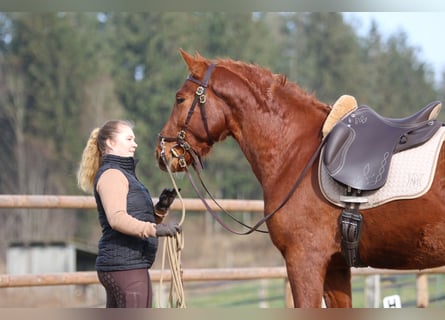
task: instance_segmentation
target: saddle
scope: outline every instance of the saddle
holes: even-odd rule
[[[441,109],[441,101],[434,101],[427,105],[417,112],[408,117],[396,119],[383,117],[366,105],[362,105],[346,115],[336,123],[326,138],[322,160],[330,176],[335,180],[354,189],[365,191],[378,189],[385,184],[393,154],[418,146],[429,140],[443,124],[436,119]]]
[[[339,120],[327,119],[322,130],[325,135],[325,144],[321,160],[328,174],[344,188],[345,194],[339,198],[345,205],[339,219],[342,253],[348,266],[361,267],[367,266],[360,260],[359,245],[363,217],[359,211],[360,205],[367,202],[362,192],[380,189],[386,182],[388,175],[392,156],[397,153],[420,145],[431,139],[443,124],[436,120],[441,108],[441,103],[437,101],[432,102],[410,116],[398,119],[383,117],[366,105],[356,106],[355,98],[348,96],[342,96],[338,101],[343,110],[350,110]],[[332,117],[337,119],[338,114]]]

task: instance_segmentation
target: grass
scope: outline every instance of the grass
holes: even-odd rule
[[[407,308],[415,308],[417,303],[416,275],[383,275],[380,279],[380,307],[382,307],[382,301],[385,296],[400,295],[402,307]],[[433,308],[440,308],[445,307],[445,275],[440,274],[428,275],[429,303],[428,307]],[[354,277],[352,284],[353,286],[353,307],[366,307],[365,286],[365,277]]]
[[[210,282],[192,282],[186,283],[184,287],[187,307],[192,308],[218,307],[225,308],[285,308],[285,283],[283,279],[264,279],[262,280],[228,281]],[[399,276],[381,276],[380,287],[380,296],[379,307],[383,308],[382,301],[384,297],[397,294],[401,297],[402,307],[407,308],[416,308],[416,275],[401,275]],[[445,307],[445,275],[429,275],[428,279],[429,291],[429,308],[440,308]],[[366,303],[365,286],[365,277],[359,276],[353,278],[352,284],[353,290],[353,308],[359,308],[367,307]],[[168,290],[168,284],[166,284],[165,290]],[[155,297],[155,305],[157,305],[156,299],[159,297]],[[159,291],[155,286],[155,292]]]
[[[272,279],[270,280],[254,280],[232,281],[204,282],[187,282],[184,287],[187,307],[192,308],[216,307],[227,308],[247,307],[256,308],[264,307],[269,308],[285,308],[285,283],[283,279]],[[153,303],[157,306],[157,300]],[[168,286],[163,289],[168,290]],[[155,288],[156,293],[159,288]]]
[[[186,282],[184,287],[186,303],[188,308],[285,308],[285,281],[281,279],[264,279],[260,280],[226,281],[216,281]],[[101,307],[105,298],[103,289],[99,284],[89,286],[67,286],[23,288],[7,288],[0,290],[0,307]],[[380,286],[381,290],[379,307],[382,308],[382,301],[385,296],[397,294],[401,297],[402,308],[416,308],[416,275],[403,275],[397,276],[383,275],[380,280]],[[445,274],[428,275],[429,301],[429,308],[445,308]],[[355,276],[352,281],[353,293],[353,307],[358,308],[366,307],[365,284],[365,276]],[[154,306],[158,307],[159,289],[159,283],[154,281]],[[167,281],[164,285],[164,299],[168,297],[169,284]],[[163,301],[162,306],[167,305]]]

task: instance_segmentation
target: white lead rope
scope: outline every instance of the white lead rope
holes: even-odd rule
[[[172,237],[164,237],[163,242],[163,246],[159,292],[158,306],[162,308],[161,303],[161,297],[163,290],[163,282],[164,276],[166,255],[168,256],[171,273],[171,281],[168,307],[182,308],[186,308],[185,296],[182,277],[183,273],[181,262],[181,254],[184,247],[184,230]],[[166,162],[165,164],[171,180],[182,206],[182,212],[179,223],[181,227],[185,218],[185,205],[170,168]],[[165,162],[164,157],[163,160]]]

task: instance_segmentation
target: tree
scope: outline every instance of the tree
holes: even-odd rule
[[[230,15],[225,13],[128,13],[109,15],[108,27],[116,31],[111,41],[116,49],[115,54],[116,67],[113,77],[116,82],[116,91],[129,119],[137,119],[136,132],[139,142],[138,154],[143,154],[138,169],[142,177],[155,193],[170,183],[167,174],[156,169],[153,156],[153,151],[157,143],[157,135],[168,117],[174,101],[174,94],[185,79],[187,70],[179,54],[180,47],[193,53],[197,51],[210,58],[229,57],[236,59],[246,59],[257,62],[256,57],[266,65],[274,59],[272,52],[276,52],[267,40],[267,26],[263,18],[253,19],[251,14]],[[210,180],[215,180],[213,161],[205,168],[209,173]],[[230,162],[225,162],[224,166],[228,172],[237,168]],[[236,189],[232,188],[229,194],[224,192],[224,196],[236,196]],[[189,195],[194,194],[191,188],[188,186],[182,189]],[[245,185],[255,181],[252,173],[251,180],[247,179]],[[255,196],[260,197],[257,188]]]
[[[288,27],[284,30],[289,36],[288,51],[295,52],[294,58],[296,62],[291,61],[293,79],[310,91],[315,91],[318,98],[332,104],[341,94],[350,94],[355,96],[360,104],[367,104],[386,116],[400,117],[416,111],[424,105],[435,99],[435,90],[431,72],[427,64],[418,59],[417,48],[408,46],[406,33],[401,32],[390,36],[386,42],[380,34],[376,24],[372,23],[369,32],[364,38],[360,38],[356,35],[352,26],[345,23],[340,13],[297,13],[286,17]]]
[[[374,24],[369,32],[369,36],[364,41],[364,63],[367,67],[369,77],[363,95],[368,102],[362,102],[371,106],[384,115],[390,117],[403,117],[415,112],[431,101],[437,99],[437,95],[434,84],[432,71],[425,62],[420,61],[417,54],[418,48],[409,46],[407,42],[407,35],[403,31],[391,35],[385,43],[378,34],[377,28]]]
[[[318,98],[332,104],[340,95],[345,94],[357,95],[361,89],[360,84],[364,78],[364,73],[360,64],[360,45],[352,27],[344,23],[341,13],[296,13],[288,17],[285,31],[289,36],[288,46],[290,51],[295,53],[289,58],[292,66],[290,78],[311,91],[315,91]]]
[[[91,106],[86,95],[88,85],[97,83],[98,73],[104,71],[100,67],[96,38],[91,36],[97,23],[96,15],[86,14],[71,14],[53,13],[43,14],[16,13],[3,16],[11,24],[8,33],[10,41],[3,43],[0,80],[2,84],[1,113],[0,119],[7,129],[11,139],[2,145],[2,149],[9,148],[9,181],[18,183],[2,184],[2,193],[47,194],[64,194],[73,192],[76,185],[75,172],[85,141],[81,133],[83,113],[91,114],[86,108]],[[55,210],[40,210],[38,216],[32,210],[23,210],[6,218],[15,227],[5,231],[10,240],[20,236],[22,240],[58,240],[74,234],[74,214],[67,217]]]

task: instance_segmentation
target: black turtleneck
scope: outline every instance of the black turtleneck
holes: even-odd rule
[[[135,170],[137,162],[137,160],[132,157],[123,157],[111,154],[107,154],[103,156],[102,161],[102,166],[106,164],[114,164],[127,171],[130,173],[135,174]]]

